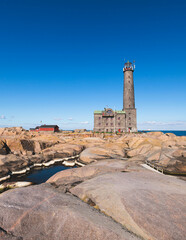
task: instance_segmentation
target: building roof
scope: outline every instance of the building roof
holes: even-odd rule
[[[57,125],[41,125],[40,128],[52,128],[59,127]]]
[[[125,114],[127,112],[120,110],[115,110],[116,113],[121,114]],[[96,110],[95,109],[94,114],[102,114],[103,111]]]
[[[121,114],[125,114],[125,111],[120,110],[116,110],[115,112]]]

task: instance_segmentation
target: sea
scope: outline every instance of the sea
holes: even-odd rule
[[[137,132],[159,132],[168,133],[172,133],[176,135],[177,136],[186,136],[186,131],[184,130],[147,130],[149,131],[145,130],[140,130]]]

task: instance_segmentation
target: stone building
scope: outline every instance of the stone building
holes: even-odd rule
[[[120,111],[114,110],[110,108],[106,108],[102,111],[94,111],[94,132],[117,132],[115,131],[124,132],[137,132],[136,113],[134,91],[133,73],[135,68],[135,65],[129,62],[128,62],[124,64],[123,73],[124,71],[124,80],[123,101],[123,110]]]

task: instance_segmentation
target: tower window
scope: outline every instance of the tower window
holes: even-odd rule
[[[102,123],[99,123],[99,127],[101,124]]]
[[[108,126],[108,123],[106,123],[106,126]]]
[[[130,109],[130,104],[129,107]]]
[[[118,117],[118,120],[120,120],[120,117]]]
[[[120,126],[120,123],[118,123],[118,126]]]
[[[129,120],[131,120],[131,117],[129,117]]]
[[[101,117],[99,117],[99,120],[101,120]]]

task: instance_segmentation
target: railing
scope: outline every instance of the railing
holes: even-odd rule
[[[156,170],[162,173],[163,174],[169,175],[180,176],[184,176],[184,177],[186,176],[186,172],[175,172],[167,170],[162,167],[158,166],[157,165],[150,162],[150,161],[147,160],[145,161],[146,165],[147,165]]]
[[[164,173],[164,169],[156,165],[151,163],[151,162],[147,160],[145,161],[146,165],[147,165],[156,170],[162,173],[163,175]]]

